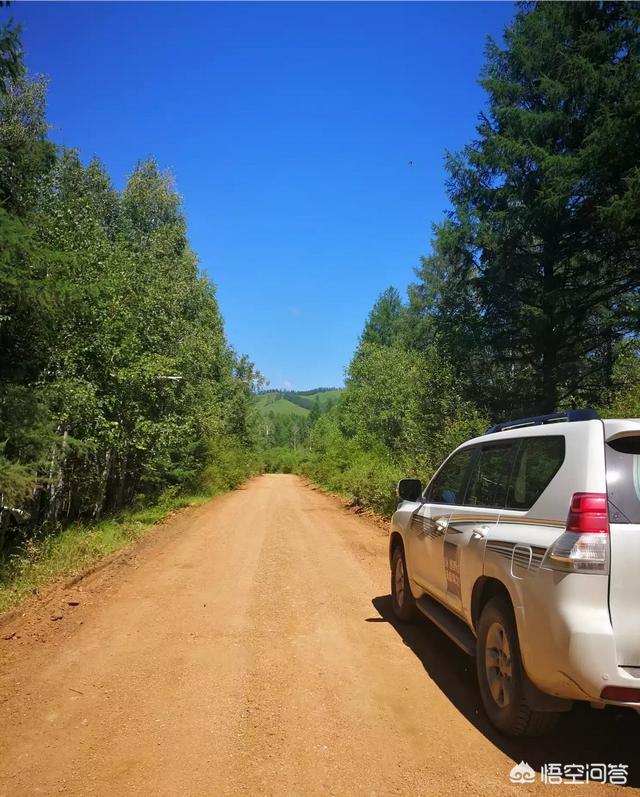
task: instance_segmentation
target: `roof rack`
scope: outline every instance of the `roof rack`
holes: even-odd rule
[[[584,408],[530,417],[498,423],[490,427],[485,434],[489,434],[517,428],[540,425],[559,422],[574,422],[600,419],[599,415],[593,408]]]

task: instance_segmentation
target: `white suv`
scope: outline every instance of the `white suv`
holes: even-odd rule
[[[482,702],[493,725],[509,735],[539,735],[551,729],[559,713],[570,709],[574,700],[588,701],[597,708],[610,703],[640,709],[640,419],[602,420],[594,410],[579,410],[497,424],[483,436],[464,443],[447,458],[424,490],[417,479],[403,479],[397,487],[401,502],[391,521],[390,548],[392,598],[395,615],[407,622],[420,610],[470,655],[475,655]]]

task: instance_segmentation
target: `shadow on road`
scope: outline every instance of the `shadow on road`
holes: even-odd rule
[[[640,718],[633,711],[613,709],[595,710],[582,703],[563,716],[553,734],[543,738],[513,739],[500,734],[487,720],[482,707],[476,677],[474,660],[466,655],[428,620],[420,620],[415,624],[401,624],[393,615],[391,597],[387,595],[371,600],[380,617],[368,618],[367,622],[388,622],[421,662],[426,672],[458,710],[497,747],[516,762],[525,761],[538,771],[544,763],[566,764],[619,763],[630,765],[628,786],[640,787],[640,755],[638,745],[640,734]]]

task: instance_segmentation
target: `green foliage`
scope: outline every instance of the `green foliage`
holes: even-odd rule
[[[313,390],[297,392],[291,391],[261,391],[255,397],[255,405],[259,414],[259,432],[262,447],[267,451],[272,448],[298,450],[304,445],[310,431],[323,413],[327,411],[334,405],[342,390],[334,388],[319,388]],[[270,470],[276,470],[275,466],[270,466]],[[277,461],[271,458],[270,462]]]
[[[398,290],[394,287],[389,287],[379,297],[369,315],[360,339],[360,345],[374,344],[381,346],[393,346],[399,343],[403,332],[404,307]]]
[[[262,470],[262,462],[259,451],[246,445],[225,439],[209,440],[207,455],[208,464],[198,478],[196,486],[199,490],[203,490],[212,495],[224,492],[236,487],[251,476],[256,474]]]
[[[0,92],[0,206],[9,214],[21,217],[33,209],[37,200],[40,179],[49,172],[55,160],[55,147],[46,138],[48,127],[45,117],[46,93],[46,83],[44,79],[29,80],[21,73],[16,81],[9,84],[7,92]]]
[[[640,353],[637,348],[627,346],[618,358],[613,369],[611,390],[604,396],[604,400],[598,410],[603,417],[616,418],[640,418]]]
[[[313,421],[309,413],[302,414],[295,412],[270,412],[261,416],[260,423],[261,440],[264,448],[281,447],[285,446],[295,450],[299,448],[305,441]]]
[[[22,47],[20,37],[21,27],[14,25],[12,19],[8,23],[0,27],[0,94],[7,94],[12,84],[16,82],[22,73],[23,69],[22,56]],[[0,7],[5,4],[0,2]]]
[[[137,164],[121,194],[114,190],[102,165],[95,159],[85,166],[73,149],[57,152],[46,137],[45,82],[28,78],[21,67],[15,74],[8,70],[7,92],[0,92],[0,344],[3,354],[0,364],[0,529],[8,512],[23,509],[32,535],[38,527],[53,529],[79,518],[98,518],[132,503],[195,488],[214,493],[235,486],[258,468],[256,449],[259,432],[251,394],[261,379],[247,359],[236,355],[227,343],[213,285],[199,272],[197,258],[188,246],[185,217],[171,178],[151,160]]]
[[[403,465],[396,463],[383,451],[364,451],[340,430],[339,407],[335,410],[323,417],[311,433],[307,452],[300,464],[300,470],[321,486],[344,496],[354,505],[373,510],[384,515],[390,515],[396,507],[395,490],[397,481],[407,474]]]
[[[347,388],[339,406],[343,431],[364,451],[385,451],[393,461],[405,463],[421,474],[432,471],[451,447],[452,442],[484,431],[486,420],[481,418],[474,406],[462,399],[452,367],[434,348],[423,352],[407,351],[400,348],[365,344],[353,360],[348,372]]]
[[[296,449],[286,446],[266,448],[262,453],[262,471],[268,473],[299,473],[304,455],[304,451],[300,449]]]

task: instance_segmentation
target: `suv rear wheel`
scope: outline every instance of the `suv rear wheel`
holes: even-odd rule
[[[510,602],[502,596],[497,596],[488,601],[481,614],[478,627],[476,665],[481,697],[486,712],[492,724],[500,731],[511,736],[541,736],[551,731],[555,725],[559,716],[558,712],[540,712],[531,707],[526,699],[524,685],[525,676],[520,654],[515,619]]]
[[[410,589],[403,549],[401,545],[396,545],[392,556],[391,577],[391,591],[393,612],[398,619],[404,622],[409,622],[415,619],[417,612],[414,599]]]

